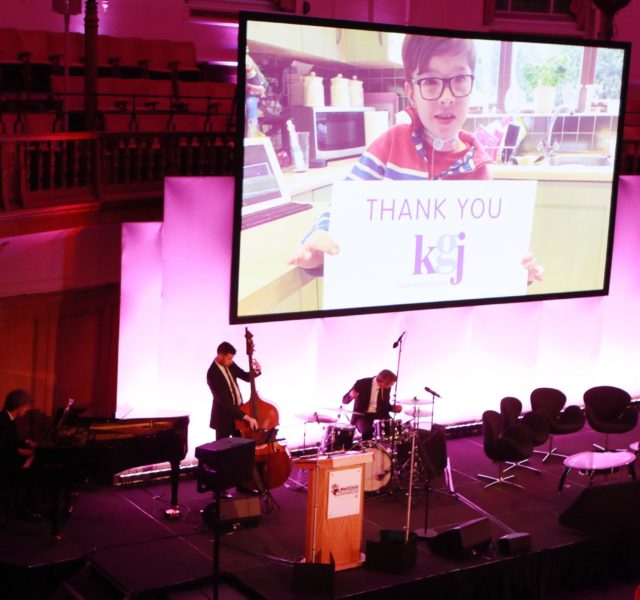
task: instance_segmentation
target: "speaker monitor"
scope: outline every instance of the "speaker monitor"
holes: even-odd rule
[[[630,481],[610,483],[585,488],[573,503],[559,515],[560,525],[586,532],[601,532],[635,528],[640,528],[640,512],[638,508],[640,504],[640,481]]]
[[[294,563],[293,567],[292,586],[292,592],[299,594],[322,594],[333,595],[334,585],[335,565],[332,557],[332,562],[327,564],[323,563]]]
[[[201,493],[209,490],[221,491],[251,480],[255,454],[255,441],[243,438],[229,437],[199,446],[195,450],[195,455],[199,462],[197,474],[198,480],[197,491]]]
[[[258,497],[247,497],[241,498],[222,499],[220,503],[220,521],[219,526],[221,531],[227,531],[232,529],[237,525],[254,526],[259,524],[261,515],[260,501]],[[204,520],[212,529],[216,530],[215,515],[215,503],[210,503],[204,510],[202,514]]]
[[[435,553],[452,558],[459,559],[469,555],[475,551],[481,551],[487,548],[491,541],[491,533],[489,520],[484,517],[466,522],[456,527],[444,531],[432,538],[428,540],[429,547]]]
[[[382,529],[380,533],[380,541],[367,540],[366,545],[366,554],[365,567],[371,570],[399,574],[406,572],[415,566],[417,555],[417,538],[413,532],[405,542],[406,535],[404,531],[388,530]]]
[[[447,467],[447,454],[446,427],[434,423],[430,431],[418,430],[418,440],[417,438],[418,450],[422,453],[422,457],[426,464],[436,471],[441,471]]]
[[[498,550],[506,555],[513,555],[525,553],[530,551],[532,546],[532,538],[530,533],[522,532],[513,532],[500,537],[497,541]]]

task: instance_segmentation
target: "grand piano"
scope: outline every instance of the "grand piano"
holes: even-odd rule
[[[188,416],[122,419],[82,417],[75,415],[68,407],[63,414],[56,419],[50,431],[36,449],[32,466],[35,476],[41,478],[50,492],[51,504],[51,528],[53,537],[58,535],[60,510],[59,502],[61,493],[68,493],[72,486],[85,479],[105,480],[112,479],[115,474],[131,468],[166,462],[171,464],[171,508],[166,511],[167,518],[179,517],[178,501],[179,467],[187,452]]]

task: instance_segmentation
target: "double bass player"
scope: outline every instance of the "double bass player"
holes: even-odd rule
[[[256,419],[242,412],[239,408],[243,401],[237,382],[237,378],[250,382],[250,373],[239,367],[233,360],[237,350],[228,342],[224,341],[217,347],[217,353],[207,372],[207,383],[212,393],[213,399],[210,423],[210,427],[216,431],[216,440],[231,436],[242,437],[236,426],[236,421],[243,420],[254,431],[258,426]],[[259,375],[261,371],[259,363],[254,359],[252,366],[255,376]]]
[[[255,388],[255,377],[261,374],[261,367],[253,357],[253,336],[247,329],[245,335],[250,367],[248,372],[239,367],[233,360],[237,350],[228,342],[223,342],[218,346],[216,355],[207,372],[207,381],[213,397],[210,425],[216,432],[216,440],[231,436],[249,438],[256,442],[253,480],[252,485],[244,485],[240,488],[257,489],[261,493],[282,484],[288,478],[291,468],[291,462],[285,447],[279,444],[275,439],[279,419],[276,407],[260,398]],[[251,389],[251,398],[244,404],[237,382],[237,378],[249,382]]]

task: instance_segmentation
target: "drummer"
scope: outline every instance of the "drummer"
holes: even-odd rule
[[[390,417],[389,412],[400,413],[403,407],[396,405],[391,406],[390,397],[390,390],[397,380],[396,374],[387,369],[383,369],[375,376],[357,380],[349,392],[344,395],[342,403],[348,404],[355,400],[351,421],[361,434],[363,440],[370,440],[373,436],[375,419],[385,419]]]

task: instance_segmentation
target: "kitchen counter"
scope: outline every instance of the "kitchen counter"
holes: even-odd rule
[[[549,165],[545,163],[525,165],[495,164],[490,165],[492,176],[496,179],[513,179],[549,181],[612,182],[612,166],[593,166],[573,164],[567,165]],[[309,169],[301,173],[296,173],[292,171],[285,171],[284,180],[292,197],[314,190],[329,186],[336,181],[344,179],[356,162],[357,158],[350,158],[341,160],[329,161],[326,167]]]
[[[611,166],[591,166],[574,164],[562,165],[550,165],[544,164],[515,165],[494,164],[490,166],[492,176],[496,179],[511,179],[555,181],[612,182],[613,171]]]
[[[352,158],[329,161],[326,167],[316,168],[311,168],[304,172],[299,173],[291,171],[286,171],[283,173],[285,183],[292,197],[309,191],[316,190],[329,185],[346,177],[357,160],[357,157]]]

